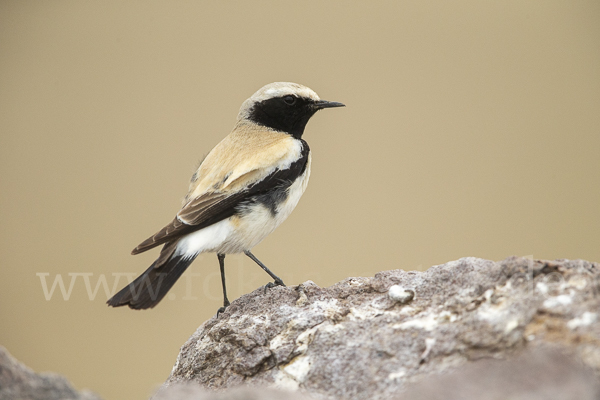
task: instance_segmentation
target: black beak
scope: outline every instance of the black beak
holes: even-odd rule
[[[315,102],[315,106],[318,110],[326,108],[342,107],[346,107],[343,103],[330,101],[322,100],[318,100],[320,101]]]

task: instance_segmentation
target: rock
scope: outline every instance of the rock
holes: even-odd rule
[[[533,349],[529,349],[511,360],[499,360],[487,359],[475,361],[453,372],[430,377],[411,387],[398,400],[496,400],[501,399],[522,400],[597,400],[600,396],[600,386],[591,369],[585,367],[580,363],[556,350],[542,346]]]
[[[181,382],[194,382],[207,389],[223,389],[245,384],[301,391],[315,398],[346,399],[373,399],[404,398],[402,393],[413,393],[411,399],[435,397],[418,397],[419,382],[433,390],[442,373],[457,373],[466,368],[461,380],[484,379],[476,374],[491,371],[485,376],[511,381],[511,367],[481,367],[481,359],[531,359],[534,366],[546,364],[558,357],[542,349],[559,348],[585,370],[600,372],[600,333],[599,264],[578,260],[543,261],[517,258],[496,262],[474,258],[463,259],[432,267],[424,272],[395,270],[382,272],[371,278],[349,278],[328,288],[321,288],[309,281],[297,286],[272,288],[266,292],[261,288],[236,300],[219,318],[214,317],[202,324],[182,348],[166,386]],[[597,383],[591,374],[565,374],[576,384],[576,378],[581,375],[592,393],[597,389]],[[528,379],[533,380],[532,388],[547,381],[532,370]],[[494,372],[494,368],[506,368],[507,373]],[[557,371],[549,371],[548,375],[557,376]],[[522,361],[514,361],[519,365],[528,365]],[[498,386],[508,390],[506,383]]]
[[[199,385],[190,383],[184,384],[175,384],[167,388],[161,390],[151,399],[155,400],[279,400],[283,399],[290,400],[311,400],[311,398],[297,392],[282,391],[265,388],[241,387],[228,390],[220,393],[203,389]]]
[[[77,392],[64,377],[56,374],[48,373],[37,374],[11,356],[5,348],[0,346],[0,400],[102,400],[98,396],[88,391]]]

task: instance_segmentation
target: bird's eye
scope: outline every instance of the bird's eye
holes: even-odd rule
[[[289,95],[284,97],[283,98],[284,102],[288,105],[294,105],[296,102],[296,97]]]

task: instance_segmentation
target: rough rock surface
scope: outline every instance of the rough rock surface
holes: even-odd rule
[[[398,397],[393,396],[395,400],[497,400],[501,399],[520,400],[598,400],[600,396],[600,383],[591,369],[587,368],[581,363],[559,351],[547,346],[538,347],[526,350],[518,356],[509,360],[483,359],[468,363],[465,367],[449,373],[428,377],[416,384],[408,385],[408,390]],[[315,399],[299,392],[283,392],[262,387],[243,386],[220,392],[203,389],[198,383],[188,382],[173,385],[160,391],[152,400],[276,400],[284,398],[288,400],[310,400]]]
[[[520,400],[596,400],[600,398],[600,385],[592,370],[586,367],[576,360],[556,350],[539,346],[533,349],[528,349],[518,356],[509,360],[482,359],[468,364],[464,367],[450,373],[429,377],[410,387],[398,400],[497,400],[501,399]]]
[[[400,397],[410,384],[417,384],[443,372],[456,373],[483,358],[512,359],[527,351],[558,346],[578,360],[584,369],[600,372],[599,264],[578,260],[540,261],[514,257],[500,262],[471,258],[463,259],[433,267],[424,272],[393,270],[379,273],[371,278],[349,278],[328,288],[320,288],[310,281],[295,287],[275,287],[266,292],[261,288],[233,302],[226,312],[205,322],[183,346],[167,383],[195,381],[205,388],[222,389],[242,384],[263,385],[283,389],[299,389],[314,398],[379,399]],[[590,385],[592,393],[597,384],[594,380]]]
[[[98,396],[88,391],[77,392],[64,377],[51,373],[47,373],[37,374],[11,356],[5,348],[0,346],[0,400],[102,400]]]
[[[283,399],[288,400],[311,400],[311,398],[297,392],[283,391],[265,388],[243,387],[236,388],[221,392],[210,391],[202,388],[199,385],[191,383],[176,384],[159,391],[152,399],[155,400],[279,400]]]

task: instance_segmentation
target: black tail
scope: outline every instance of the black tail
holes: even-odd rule
[[[124,306],[126,305],[133,309],[145,309],[152,308],[158,304],[187,268],[195,260],[195,255],[191,257],[182,256],[175,256],[167,244],[163,250],[160,257],[141,275],[107,301],[108,305],[114,307]],[[172,254],[164,254],[165,250]]]

